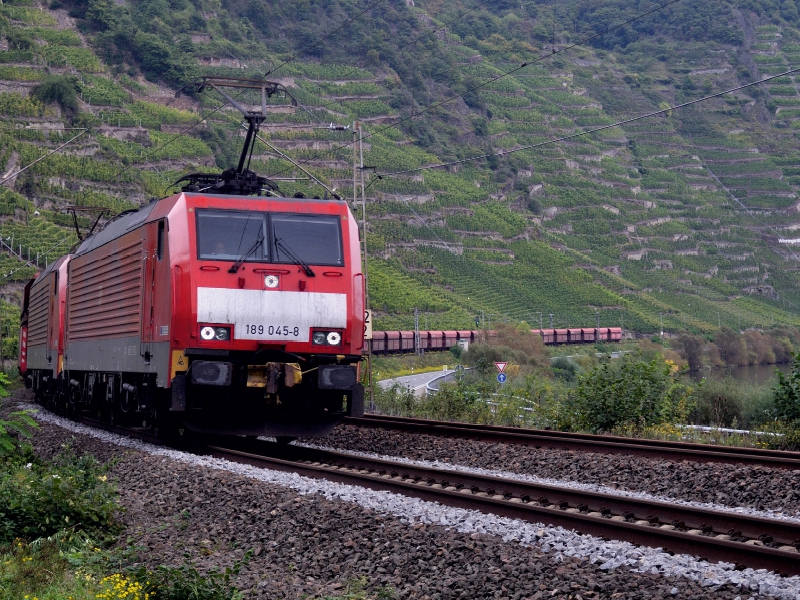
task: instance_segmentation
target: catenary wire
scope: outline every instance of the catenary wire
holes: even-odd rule
[[[559,49],[553,49],[551,53],[544,55],[515,67],[461,93],[457,94],[430,106],[419,112],[416,112],[374,132],[362,136],[362,141],[389,129],[395,128],[405,122],[416,118],[441,106],[482,88],[503,78],[513,74],[529,66],[566,51],[585,44],[596,39],[679,2],[682,0],[669,0],[652,9],[639,14],[625,21],[621,22],[602,31],[583,38],[577,42],[570,44]],[[351,147],[356,142],[348,142],[304,161],[314,160],[326,155],[330,155],[339,150]],[[288,167],[271,175],[276,176],[292,169]]]
[[[659,115],[683,108],[754,86],[769,82],[770,80],[800,72],[800,67],[763,78],[759,80],[738,86],[713,94],[676,105],[592,129],[578,132],[565,136],[514,149],[491,153],[465,159],[388,173],[377,174],[377,178],[391,177],[419,172],[436,168],[443,168],[475,161],[497,156],[498,157],[542,147],[573,139]],[[778,235],[781,235],[772,225],[766,224],[766,227]],[[797,259],[797,254],[790,250],[793,257]],[[752,212],[745,207],[746,211],[752,216]],[[794,304],[784,298],[784,300],[794,306]]]
[[[14,173],[0,180],[0,184],[4,183],[9,180],[17,176],[39,162],[47,158],[56,153],[86,133],[89,130],[85,127],[81,132],[53,150],[45,154]]]
[[[655,116],[663,114],[725,95],[734,92],[767,82],[773,79],[800,72],[800,67],[777,74],[769,76],[756,81],[738,86],[713,94],[645,114],[615,122],[616,123],[606,125],[533,144],[509,150],[502,150],[498,152],[485,154],[474,157],[411,169],[378,174],[379,177],[390,177],[438,168],[442,168],[497,156],[499,157],[519,152],[537,148],[588,135]]]

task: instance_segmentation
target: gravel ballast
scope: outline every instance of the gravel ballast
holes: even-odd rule
[[[305,441],[334,449],[366,452],[415,460],[433,461],[476,468],[502,471],[561,481],[574,481],[614,489],[645,493],[659,497],[731,507],[743,507],[800,517],[800,471],[715,463],[701,463],[611,454],[544,449],[508,444],[493,443],[344,425],[325,437]]]
[[[421,467],[456,471],[480,475],[574,489],[583,491],[614,495],[672,504],[679,504],[696,508],[739,514],[745,514],[758,517],[800,523],[800,516],[789,516],[779,512],[742,507],[733,507],[707,502],[688,501],[672,497],[659,496],[643,492],[630,491],[597,484],[560,480],[510,472],[499,469],[488,469],[477,467],[470,467],[437,461],[412,460],[404,457],[381,455],[371,452],[365,452],[346,449],[345,454],[383,460],[390,460],[405,464],[414,465]],[[317,449],[325,451],[342,452],[341,449],[305,442],[295,442],[296,444],[313,449]]]
[[[151,564],[179,564],[186,551],[206,565],[226,566],[252,547],[256,554],[240,578],[240,585],[258,598],[295,598],[340,593],[348,579],[366,575],[372,589],[388,584],[403,598],[711,598],[744,599],[755,596],[800,600],[800,578],[782,578],[766,572],[739,571],[624,543],[609,542],[559,529],[452,508],[401,496],[251,467],[165,449],[71,423],[43,411],[38,418],[44,423],[33,443],[44,457],[56,453],[68,439],[77,452],[90,452],[103,460],[115,457],[111,473],[118,483],[131,543],[144,547],[143,555]]]

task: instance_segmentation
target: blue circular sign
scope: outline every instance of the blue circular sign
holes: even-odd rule
[[[505,383],[507,379],[507,377],[505,373],[498,373],[497,377],[497,381],[502,384],[503,383]]]

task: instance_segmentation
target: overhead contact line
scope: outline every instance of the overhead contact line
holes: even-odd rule
[[[490,153],[465,159],[399,171],[378,174],[378,177],[389,177],[407,174],[438,168],[442,168],[475,161],[492,157],[500,157],[510,154],[542,147],[573,139],[663,114],[725,95],[734,92],[767,82],[773,79],[797,73],[800,68],[796,68],[778,74],[763,78],[758,81],[748,83],[700,98],[659,110],[588,130],[578,132],[564,136],[510,150],[505,150],[494,153]]]
[[[368,133],[362,137],[362,141],[416,118],[488,85],[515,73],[527,67],[538,63],[546,59],[585,44],[596,39],[679,2],[682,0],[670,0],[652,9],[639,14],[625,21],[621,22],[602,31],[583,38],[576,42],[557,49],[553,48],[551,52],[530,61],[524,62],[517,66],[461,93],[450,97],[411,115],[403,118],[372,133]],[[351,147],[354,142],[349,142],[338,147],[330,149],[325,153],[317,155],[316,158],[332,154],[333,152]],[[274,174],[278,175],[290,169],[287,168]]]

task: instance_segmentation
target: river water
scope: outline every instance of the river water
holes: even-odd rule
[[[705,378],[711,380],[718,380],[730,377],[735,380],[749,383],[754,385],[771,387],[777,380],[775,373],[776,368],[787,375],[791,370],[791,364],[779,364],[777,365],[754,365],[730,367],[714,369],[705,369],[698,371],[690,372],[691,379],[698,382]]]

